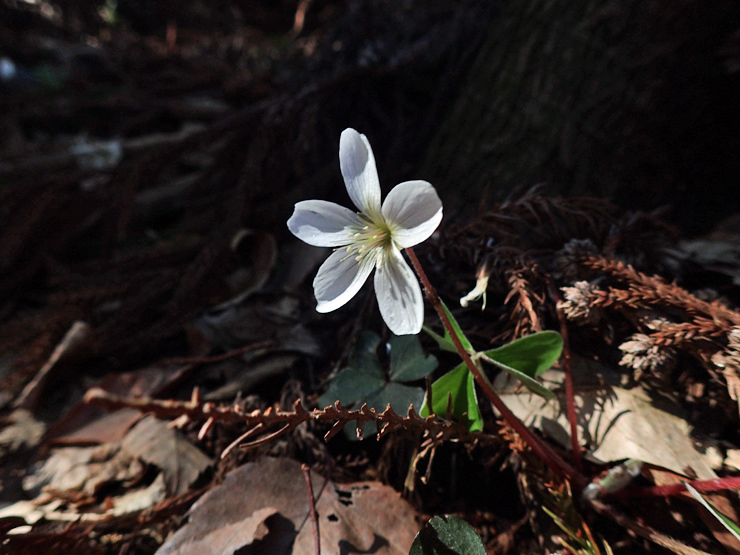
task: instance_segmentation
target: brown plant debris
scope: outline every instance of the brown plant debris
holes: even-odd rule
[[[632,368],[637,380],[646,372],[664,377],[675,365],[677,353],[682,349],[694,356],[711,372],[721,374],[724,378],[730,398],[735,401],[739,400],[738,357],[738,328],[740,313],[715,300],[710,302],[701,299],[675,284],[656,276],[649,276],[618,260],[588,255],[580,260],[580,264],[590,272],[616,280],[616,285],[597,286],[584,280],[562,288],[564,299],[559,305],[568,319],[596,326],[605,316],[606,309],[622,313],[642,331],[627,338],[619,347],[623,354],[620,364]],[[657,316],[657,310],[662,310],[668,316]]]
[[[227,406],[201,401],[196,390],[191,401],[158,400],[143,398],[130,398],[111,394],[97,387],[88,391],[85,397],[87,402],[103,406],[110,410],[122,408],[135,408],[145,412],[151,412],[159,418],[175,419],[179,426],[191,421],[205,421],[204,427],[211,426],[213,421],[241,423],[249,429],[222,453],[223,459],[233,447],[251,448],[270,442],[296,428],[301,424],[308,421],[332,423],[332,428],[323,436],[326,441],[332,438],[349,422],[356,422],[358,437],[362,437],[363,428],[369,422],[377,422],[379,427],[378,440],[394,430],[403,429],[417,431],[435,442],[450,440],[469,442],[488,440],[496,441],[496,437],[470,433],[464,425],[443,420],[435,416],[421,418],[411,406],[406,417],[399,416],[389,405],[381,414],[365,405],[358,410],[345,409],[338,401],[334,406],[308,411],[299,400],[295,401],[292,411],[274,410],[271,406],[263,411],[246,412],[238,406]],[[277,426],[279,430],[269,432]]]

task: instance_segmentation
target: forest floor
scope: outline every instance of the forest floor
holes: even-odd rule
[[[727,518],[740,523],[735,477],[740,473],[740,233],[736,217],[719,223],[710,234],[690,239],[658,212],[626,212],[600,198],[549,198],[537,187],[468,210],[447,206],[440,230],[415,251],[432,282],[474,347],[488,350],[549,329],[563,334],[563,355],[553,367],[537,369],[536,380],[556,394],[549,402],[489,368],[496,393],[573,471],[566,477],[556,471],[481,397],[481,430],[443,414],[424,420],[400,405],[384,413],[390,389],[422,399],[431,382],[461,363],[426,332],[403,344],[385,328],[369,284],[347,306],[328,314],[316,313],[311,281],[328,251],[297,242],[285,225],[297,201],[320,198],[348,205],[337,158],[340,132],[354,126],[374,145],[382,185],[413,179],[437,120],[443,117],[493,12],[478,2],[406,3],[332,0],[252,1],[208,7],[196,2],[8,3],[0,5],[0,547],[2,553],[316,553],[361,553],[406,553],[418,530],[434,515],[458,515],[474,527],[489,553],[740,553],[740,539],[683,487],[688,480]],[[377,389],[347,393],[346,370],[380,373]],[[487,290],[485,302],[459,303],[479,282]],[[571,455],[570,426],[577,427],[582,457]],[[634,480],[613,485],[614,468],[633,473]],[[440,335],[443,328],[426,305],[426,325]],[[412,379],[395,381],[402,363],[415,368]]]

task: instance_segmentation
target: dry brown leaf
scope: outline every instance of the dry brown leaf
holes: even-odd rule
[[[198,478],[211,464],[211,460],[176,430],[169,427],[167,423],[148,415],[143,419],[126,435],[121,444],[121,453],[125,456],[140,460],[158,467],[163,473],[168,495],[175,496],[186,492]]]
[[[145,470],[145,464],[156,466],[162,473],[168,496],[183,494],[210,464],[211,460],[176,430],[168,428],[167,423],[148,416],[133,427],[120,443],[111,443],[95,447],[79,448],[69,447],[55,450],[50,457],[36,465],[23,482],[24,488],[31,494],[39,495],[43,488],[59,491],[71,491],[80,492],[93,497],[103,486],[112,482],[123,483],[139,480]]]
[[[141,412],[130,409],[110,413],[103,409],[80,400],[60,419],[53,424],[45,435],[44,442],[53,445],[87,445],[111,442],[121,439],[141,416]],[[96,386],[115,394],[136,397],[154,396],[161,390],[166,388],[178,380],[182,365],[166,364],[161,366],[152,366],[125,373],[115,373],[105,376]],[[210,347],[204,344],[197,353],[205,355]]]
[[[576,387],[576,401],[580,445],[586,445],[588,455],[597,462],[606,463],[628,459],[636,459],[686,475],[689,468],[700,479],[716,479],[709,457],[697,451],[691,438],[692,428],[681,415],[679,407],[666,405],[660,407],[639,387],[628,390],[618,387],[600,386]],[[510,409],[528,425],[538,428],[562,445],[570,447],[569,427],[565,406],[564,394],[561,389],[556,400],[549,402],[524,390],[503,393],[501,397]],[[550,370],[543,375],[547,386],[562,383],[562,370]]]
[[[201,555],[235,553],[258,553],[262,555],[314,555],[314,535],[310,515],[311,510],[304,474],[299,463],[288,459],[265,458],[238,468],[227,475],[223,484],[204,495],[191,509],[188,523],[157,551],[157,555]],[[413,509],[390,488],[377,483],[333,484],[312,471],[311,478],[318,513],[322,555],[364,552],[380,555],[406,555],[419,527]],[[262,529],[262,536],[255,535]]]
[[[46,426],[43,422],[36,420],[31,412],[24,409],[17,409],[3,419],[0,434],[0,456],[7,456],[16,452],[22,449],[30,449],[37,446],[40,442],[46,430]]]

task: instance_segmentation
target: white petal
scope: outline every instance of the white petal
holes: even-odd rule
[[[401,183],[392,189],[384,201],[381,212],[393,231],[393,238],[397,245],[402,248],[410,247],[422,242],[430,237],[441,221],[442,217],[442,204],[433,186],[425,181],[410,181]]]
[[[375,265],[375,258],[371,253],[358,261],[356,256],[350,253],[343,247],[336,251],[322,264],[313,282],[314,292],[318,302],[316,311],[324,313],[333,311],[347,303],[359,290],[365,282]]]
[[[294,212],[287,224],[291,232],[297,237],[310,245],[324,247],[335,247],[348,245],[353,241],[348,227],[352,226],[360,227],[364,224],[355,212],[347,208],[331,202],[318,200],[299,201],[295,206]]]
[[[380,200],[381,194],[375,161],[371,147],[366,137],[353,129],[349,128],[343,131],[340,138],[340,145],[339,154],[341,171],[349,195],[354,204],[362,212],[370,215],[379,214],[381,206]]]
[[[379,261],[374,280],[376,294],[381,314],[389,329],[396,335],[418,334],[422,330],[424,312],[422,295],[418,281],[398,249],[390,248],[385,251],[385,256]]]

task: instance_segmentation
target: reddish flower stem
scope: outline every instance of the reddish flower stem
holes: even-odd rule
[[[677,483],[668,485],[631,489],[627,489],[608,494],[608,498],[624,500],[632,498],[659,497],[668,497],[683,494],[690,495],[683,483]],[[710,492],[734,489],[740,489],[740,477],[728,477],[709,480],[691,481],[686,482],[700,493],[706,493]]]
[[[427,298],[434,307],[451,338],[459,354],[481,388],[484,394],[501,414],[503,418],[522,438],[532,450],[554,473],[570,480],[576,490],[580,491],[585,485],[585,479],[583,475],[557,455],[553,449],[530,431],[518,417],[511,412],[492,388],[487,379],[481,373],[462,344],[443,308],[436,290],[431,284],[412,248],[405,248],[406,252],[416,272],[423,284]]]
[[[571,446],[574,466],[581,473],[583,468],[581,448],[578,439],[577,417],[575,403],[575,395],[568,330],[566,318],[562,311],[558,307],[560,299],[558,289],[548,277],[548,286],[551,296],[555,303],[560,326],[560,331],[563,341],[563,347],[562,366],[565,377],[565,384],[566,406],[570,429]]]

